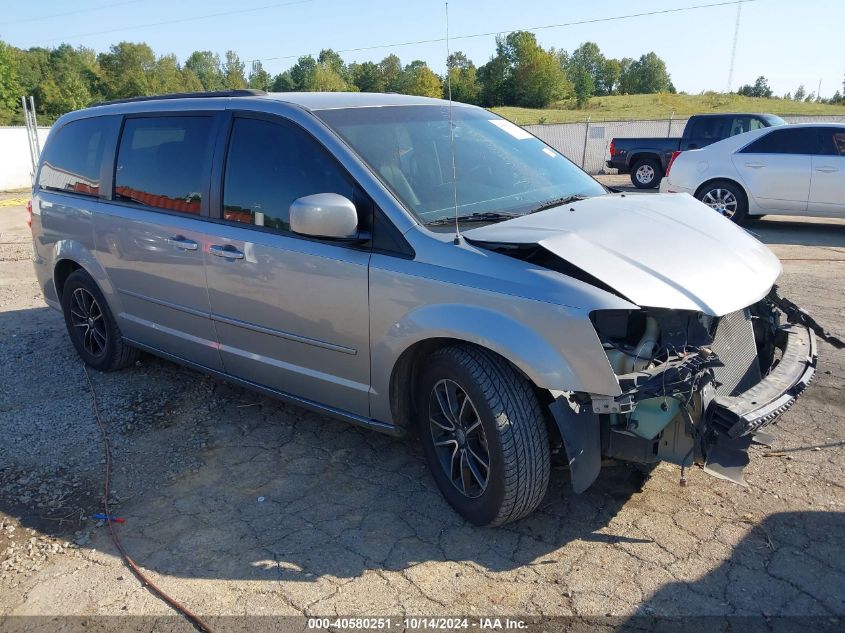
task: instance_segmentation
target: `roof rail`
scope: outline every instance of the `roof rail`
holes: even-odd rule
[[[236,89],[232,90],[212,91],[175,93],[147,96],[143,96],[105,101],[93,104],[93,106],[97,106],[138,102],[175,99],[193,98],[234,97],[265,96],[269,93],[263,90],[247,89]]]

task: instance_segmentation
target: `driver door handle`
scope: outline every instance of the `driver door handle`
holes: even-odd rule
[[[817,171],[825,173],[831,173],[836,172],[839,170],[835,167],[829,166],[821,166],[816,168],[816,172]]]
[[[765,165],[761,163],[746,163],[746,167],[748,167],[754,169],[760,169],[765,167]]]
[[[230,259],[244,259],[245,256],[243,252],[230,245],[210,245],[209,250],[210,254],[220,257]]]

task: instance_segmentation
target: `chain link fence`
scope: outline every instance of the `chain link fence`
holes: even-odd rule
[[[609,157],[609,146],[612,138],[649,137],[680,137],[689,118],[671,118],[659,120],[605,121],[588,121],[573,123],[557,124],[527,125],[523,127],[547,143],[591,174],[608,173],[616,172],[606,167],[606,161]],[[845,116],[784,116],[783,119],[790,123],[823,122],[845,123]]]

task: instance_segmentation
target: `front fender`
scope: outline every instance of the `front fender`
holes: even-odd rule
[[[513,318],[486,308],[456,304],[440,304],[421,307],[408,314],[392,328],[384,344],[395,351],[403,351],[422,340],[438,338],[449,338],[475,344],[495,352],[512,362],[539,387],[553,389],[566,385],[575,390],[584,390],[580,378],[570,365],[569,361],[556,350],[554,344]]]

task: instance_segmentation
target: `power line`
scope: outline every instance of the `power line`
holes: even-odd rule
[[[42,22],[53,18],[62,17],[101,10],[131,4],[136,4],[144,0],[124,0],[123,2],[119,2],[80,9],[65,12],[27,18],[3,22],[2,26],[12,25],[33,22],[37,21]]]
[[[39,43],[49,43],[118,32],[138,29],[176,24],[207,19],[261,11],[276,8],[308,3],[314,0],[291,0],[291,1],[260,6],[202,15],[178,19],[122,27],[99,31],[60,37],[27,44],[29,46]]]
[[[570,22],[498,31],[451,36],[451,41],[493,36],[503,33],[518,31],[535,31],[599,23],[628,19],[653,16],[702,9],[735,5],[757,1],[759,0],[732,0],[720,2],[644,12],[600,18],[589,19]],[[433,43],[442,43],[446,39],[442,37],[428,39],[341,49],[334,50],[338,53],[360,52],[388,48],[392,48]],[[249,62],[296,59],[313,53],[260,58],[246,61]]]

